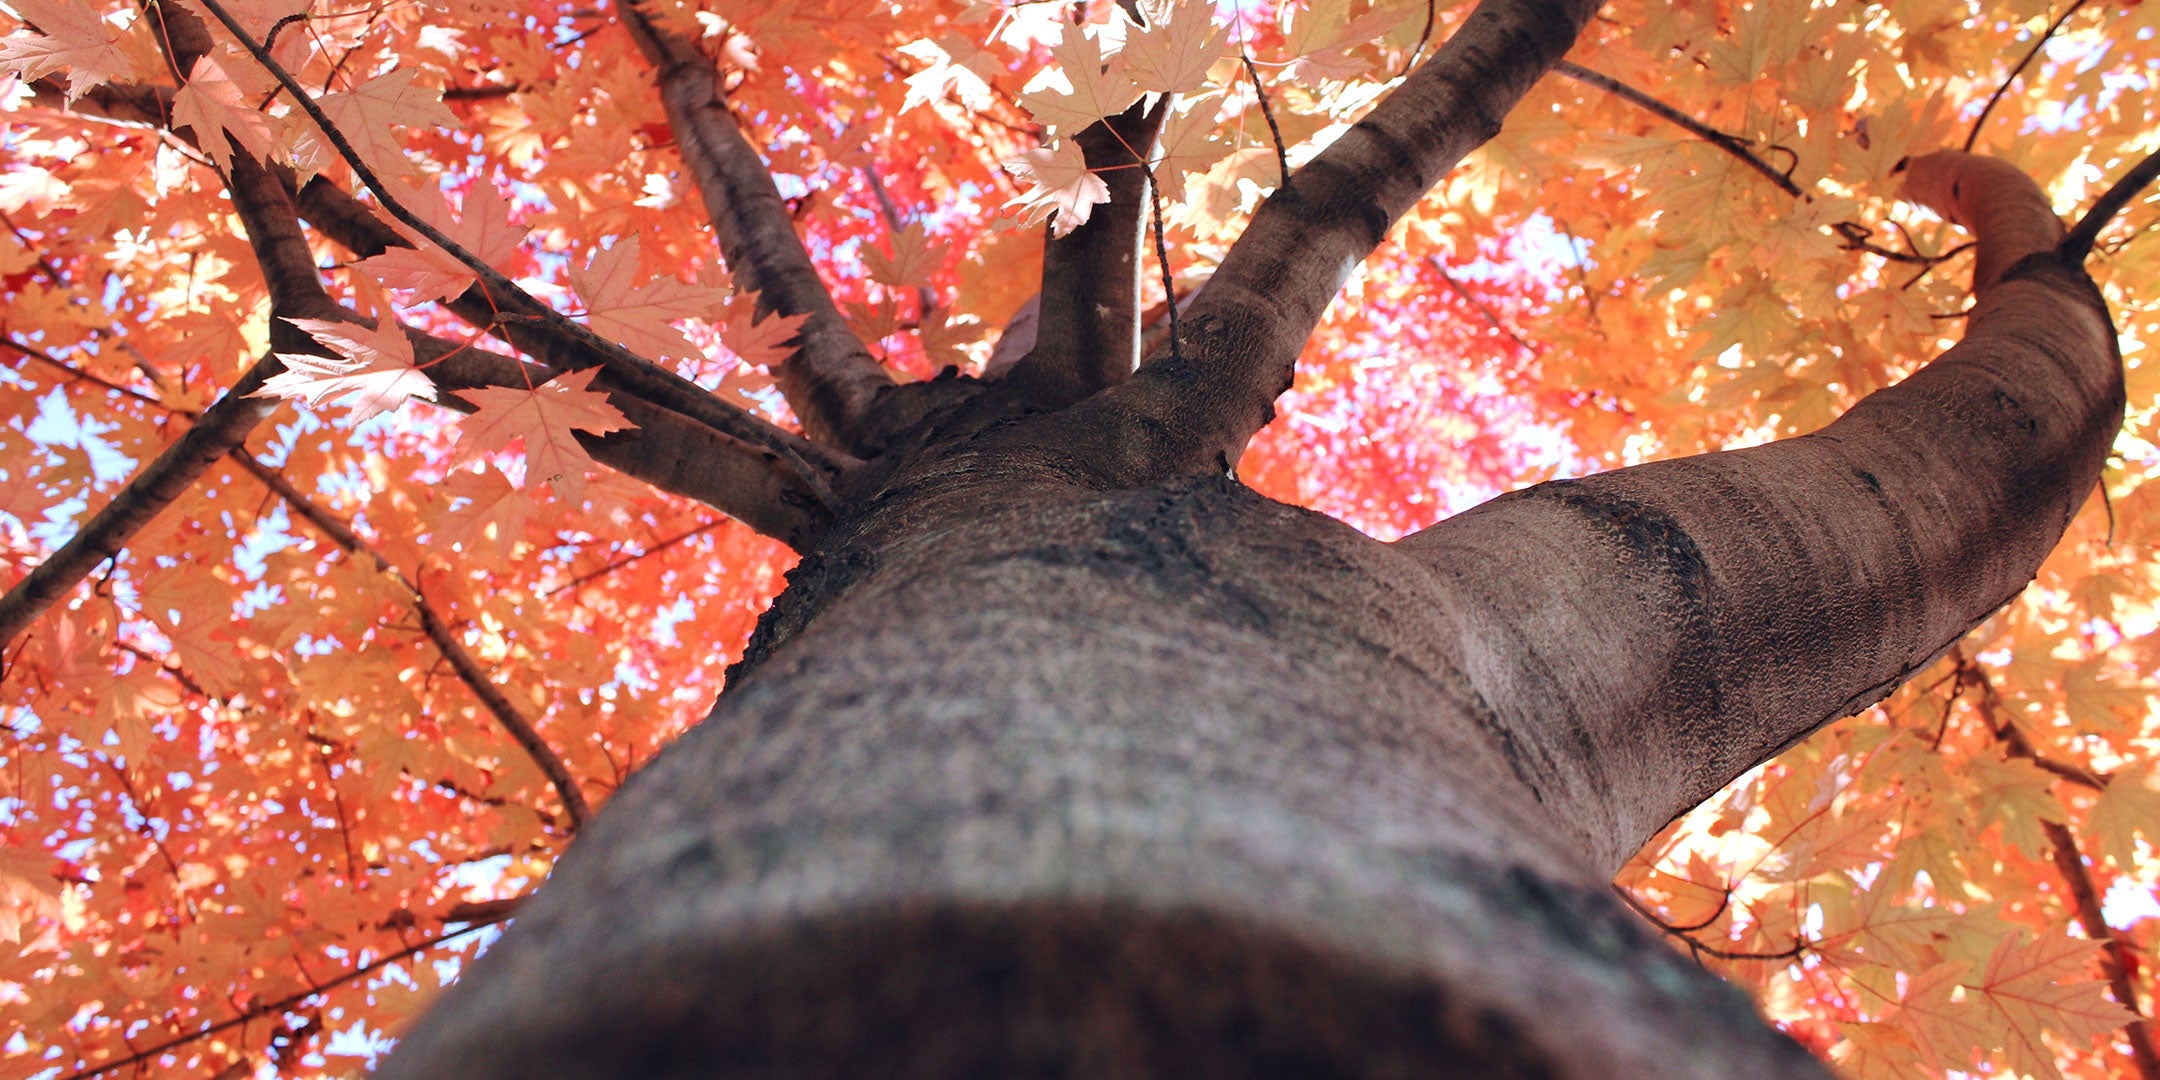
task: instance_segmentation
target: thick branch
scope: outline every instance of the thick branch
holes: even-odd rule
[[[10,641],[100,564],[117,555],[133,535],[184,494],[219,459],[242,445],[253,428],[272,411],[276,402],[251,396],[284,369],[277,352],[326,352],[319,344],[285,320],[296,317],[335,317],[337,308],[322,288],[295,209],[284,188],[243,149],[235,146],[231,176],[224,178],[272,297],[271,348],[174,443],[161,452],[65,543],[0,597],[0,645]],[[159,8],[160,40],[178,72],[209,46],[200,24],[176,11],[168,22]]]
[[[500,690],[429,603],[416,584],[347,525],[309,499],[274,469],[264,466],[242,451],[233,453],[232,459],[282,499],[293,511],[313,525],[349,556],[369,558],[379,571],[397,581],[421,623],[423,633],[432,641],[458,676],[508,734],[517,742],[556,789],[574,831],[592,812],[577,783],[558,754],[547,744],[535,727]]]
[[[895,383],[852,332],[817,273],[768,170],[725,102],[713,62],[688,42],[654,23],[634,0],[617,3],[618,18],[653,65],[662,101],[685,163],[705,203],[719,246],[738,287],[756,292],[758,314],[806,315],[795,355],[775,368],[775,380],[809,433],[856,454],[868,456],[880,448],[866,440],[866,420],[882,391]]]
[[[2160,175],[2160,152],[2155,152],[2142,160],[2107,190],[2082,217],[2065,239],[2063,249],[2067,257],[2082,260],[2090,251],[2102,229]]]
[[[1109,186],[1110,202],[1096,207],[1087,222],[1061,238],[1054,235],[1046,242],[1035,346],[1007,376],[1029,401],[1048,408],[1061,408],[1128,379],[1140,360],[1140,289],[1150,184],[1144,165],[1168,110],[1166,99],[1151,112],[1140,102],[1118,117],[1089,126],[1076,137],[1088,166]]]
[[[1404,212],[1464,156],[1498,132],[1502,117],[1563,54],[1596,7],[1587,0],[1485,0],[1450,40],[1398,88],[1266,201],[1182,320],[1178,357],[1154,357],[1127,383],[1065,414],[1061,429],[1110,482],[1129,483],[1166,475],[1229,470],[1252,435],[1273,417],[1273,400],[1291,385],[1296,356],[1343,283]]]
[[[2121,364],[2104,302],[2079,268],[2055,252],[2063,232],[2040,188],[2008,164],[1941,153],[1912,163],[1910,189],[1977,233],[1976,308],[1964,341],[1906,382],[1872,395],[1822,432],[1757,448],[1663,462],[1509,494],[1401,542],[1451,583],[1450,617],[1463,634],[1471,677],[1492,707],[1529,783],[1581,833],[1581,844],[1604,866],[1617,867],[1648,835],[1752,765],[1827,723],[1876,702],[2023,588],[2095,483],[2124,407]]]
[[[825,476],[785,440],[775,437],[778,429],[745,411],[717,399],[693,383],[605,339],[531,296],[520,286],[409,209],[389,190],[312,98],[259,42],[254,41],[218,0],[198,0],[280,84],[392,217],[466,266],[503,315],[538,322],[575,345],[568,367],[580,368],[598,366],[615,376],[623,387],[690,416],[736,438],[766,446],[791,464],[829,507],[838,506]]]
[[[597,461],[658,488],[711,506],[797,551],[806,551],[831,523],[831,516],[793,469],[770,449],[730,437],[679,413],[608,386],[603,378],[595,383],[611,391],[610,400],[635,427],[603,436],[576,433],[580,443]],[[447,390],[538,385],[556,374],[548,368],[523,363],[511,357],[407,329],[417,360],[438,388]],[[463,412],[469,407],[454,394],[441,394],[437,403]]]

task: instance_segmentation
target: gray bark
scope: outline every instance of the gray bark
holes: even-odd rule
[[[1964,343],[1905,383],[1874,395],[1822,433],[1753,450],[1669,462],[1520,491],[1392,545],[1253,493],[1222,472],[1257,424],[1325,300],[1304,287],[1379,236],[1407,188],[1353,177],[1423,120],[1383,103],[1371,130],[1260,217],[1200,298],[1192,351],[1061,411],[1033,412],[992,390],[924,422],[792,575],[711,716],[620,790],[506,934],[384,1064],[386,1077],[1052,1076],[1399,1076],[1601,1078],[1826,1078],[1826,1070],[1614,899],[1609,874],[1654,829],[1759,760],[1886,693],[2027,582],[2093,484],[2123,411],[2121,365],[2108,315],[2036,186],[2008,166],[1953,154],[1913,163],[1919,194],[1979,234],[1978,304]],[[1404,87],[1414,100],[1504,101],[1526,84],[1504,63],[1499,86],[1460,82],[1494,55],[1458,37]],[[1565,47],[1535,29],[1537,1],[1503,2],[1483,26],[1545,66]],[[1444,123],[1417,175],[1461,148]]]

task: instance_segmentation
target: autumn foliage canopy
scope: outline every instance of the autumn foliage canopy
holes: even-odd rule
[[[656,33],[709,65],[847,325],[899,381],[982,374],[1030,320],[1045,247],[1109,197],[1073,136],[1140,101],[1175,95],[1147,167],[1159,194],[1143,303],[1151,335],[1207,276],[1261,199],[1364,112],[1466,15],[1469,4],[1415,0],[1269,0],[1120,4],[765,0],[0,0],[0,625],[0,1077],[331,1075],[359,1070],[514,912],[595,806],[703,712],[793,558],[804,501],[729,502],[753,481],[786,488],[808,443],[771,373],[809,330],[721,257],[710,207],[665,111],[648,44]],[[1614,0],[1487,145],[1430,192],[1350,281],[1301,357],[1297,383],[1236,471],[1253,488],[1391,538],[1522,484],[1808,432],[1927,361],[1959,334],[1971,262],[1963,231],[1897,198],[1908,157],[1967,144],[2029,171],[2070,221],[2160,144],[2160,4],[2111,0]],[[2160,1076],[2149,1035],[2160,878],[2160,483],[2160,384],[2145,344],[2160,335],[2160,204],[2135,202],[2108,223],[2089,262],[2121,329],[2131,412],[2103,481],[2034,585],[1891,699],[1792,748],[1661,834],[1617,880],[1628,900],[1849,1076]],[[672,460],[764,446],[769,470],[717,477]]]

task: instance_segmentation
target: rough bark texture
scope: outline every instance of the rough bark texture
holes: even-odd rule
[[[1825,1077],[1823,1067],[1759,1021],[1737,993],[1679,957],[1607,892],[1608,875],[1651,831],[1769,753],[1877,699],[2025,584],[2093,483],[2123,407],[2120,365],[2105,308],[2085,277],[2053,251],[2063,233],[2036,187],[2010,168],[1957,154],[1915,162],[1915,189],[1981,235],[1979,304],[1966,341],[1922,372],[1807,439],[1537,486],[1390,545],[1212,475],[1127,484],[1075,463],[1062,413],[1027,416],[933,440],[798,567],[712,715],[624,788],[509,932],[388,1062],[385,1076],[560,1077],[815,1075],[1359,1075],[1541,1077]]]

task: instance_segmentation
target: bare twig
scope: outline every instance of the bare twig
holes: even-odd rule
[[[1256,95],[1258,104],[1271,135],[1278,159],[1281,187],[1287,187],[1291,177],[1291,169],[1287,159],[1287,149],[1267,92],[1251,54],[1240,45],[1240,56]]]
[[[1991,95],[1972,124],[1962,149],[1968,152],[1972,150],[1987,119],[2000,100],[2068,19],[2084,6],[2087,0],[2073,0],[2069,7],[2049,25]]]
[[[1752,152],[1750,142],[1702,123],[1659,100],[1611,77],[1568,61],[1563,61],[1553,66],[1555,71],[1623,99],[1693,134],[1739,160],[1791,195],[1805,199],[1809,195],[1785,173]]]

